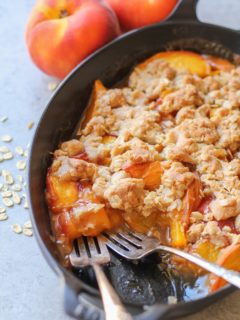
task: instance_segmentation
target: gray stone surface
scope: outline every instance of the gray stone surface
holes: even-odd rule
[[[41,254],[34,238],[29,238],[22,235],[17,235],[12,232],[10,226],[14,223],[23,224],[28,218],[28,212],[20,205],[8,210],[10,219],[0,223],[0,320],[37,320],[48,319],[55,320],[70,319],[63,313],[62,300],[62,285],[47,264]],[[51,94],[46,85],[53,80],[44,75],[34,67],[27,54],[24,39],[24,30],[27,17],[34,2],[33,0],[9,1],[0,0],[0,116],[7,115],[9,119],[6,123],[0,123],[0,134],[12,134],[14,139],[10,146],[13,150],[17,145],[26,146],[31,140],[34,130],[27,130],[27,124],[31,121],[37,122]],[[239,16],[240,4],[239,0],[201,0],[199,6],[199,16],[201,20],[240,29],[240,23]],[[211,320],[229,319],[234,320],[240,319],[238,302],[240,298],[239,291],[231,296],[202,312],[188,318],[190,320],[199,320],[207,318]],[[15,159],[0,164],[0,169],[8,168],[14,175],[18,174],[15,164]]]

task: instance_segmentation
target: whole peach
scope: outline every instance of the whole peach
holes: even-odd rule
[[[48,74],[61,79],[65,77],[74,67],[91,53],[119,35],[120,31],[118,22],[115,14],[102,0],[39,0],[36,4],[31,13],[26,30],[26,42],[31,57],[35,64],[43,71]]]
[[[178,1],[179,0],[105,0],[112,8],[115,12],[119,20],[122,30],[125,31],[137,28],[143,27],[143,26],[155,23],[165,19],[171,12],[174,8]]]

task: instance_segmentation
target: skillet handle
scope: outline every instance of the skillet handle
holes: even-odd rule
[[[75,319],[82,320],[104,320],[105,318],[103,310],[101,310],[98,306],[93,303],[88,302],[88,300],[84,297],[84,293],[83,292],[79,293],[77,289],[72,287],[66,283],[65,282],[64,293],[64,309],[66,313],[67,314]]]
[[[170,21],[188,20],[195,21],[199,21],[197,17],[197,6],[198,0],[180,0],[179,3],[172,14],[171,15],[167,20]]]

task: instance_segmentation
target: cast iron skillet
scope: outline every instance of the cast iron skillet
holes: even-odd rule
[[[63,266],[59,258],[59,254],[56,246],[52,240],[52,236],[48,212],[45,200],[45,183],[46,171],[51,162],[50,152],[54,150],[60,142],[68,139],[72,136],[91,93],[92,84],[95,79],[101,79],[105,85],[111,87],[125,77],[135,64],[156,52],[166,50],[187,49],[203,53],[215,54],[233,61],[236,54],[240,54],[240,37],[239,32],[209,24],[198,22],[196,15],[196,0],[183,0],[168,21],[128,33],[115,40],[92,55],[77,67],[62,83],[49,102],[36,130],[32,145],[29,166],[29,193],[32,219],[36,238],[47,261],[53,269],[65,281],[65,309],[67,313],[78,319],[91,320],[105,319],[98,290],[94,286],[90,276],[81,273],[77,275]],[[171,296],[171,284],[160,281],[156,291],[157,299],[145,302],[151,307],[143,309],[139,294],[133,283],[127,287],[130,292],[121,291],[124,279],[119,281],[113,271],[112,280],[123,299],[133,303],[125,305],[138,320],[169,319],[195,312],[205,307],[220,298],[233,291],[233,287],[227,286],[215,293],[189,302],[183,302],[173,305],[163,304],[167,299],[158,299],[164,291],[169,291]],[[135,270],[141,285],[144,278],[149,276],[144,273],[146,268],[151,270],[151,264],[138,267],[133,267],[126,263],[120,261],[117,257],[113,257],[117,273],[121,275],[125,273],[133,275],[130,281],[134,282]],[[161,287],[163,282],[165,283],[165,287]]]

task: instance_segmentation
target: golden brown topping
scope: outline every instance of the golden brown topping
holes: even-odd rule
[[[190,138],[199,143],[204,143],[211,144],[216,142],[219,138],[219,136],[217,132],[214,124],[211,120],[204,118],[199,118],[191,120],[186,120],[182,123],[176,128],[176,131],[180,130],[184,135],[186,138]]]
[[[54,174],[60,178],[64,180],[77,180],[81,179],[86,180],[92,180],[97,173],[97,169],[96,165],[87,162],[83,160],[65,157],[66,156],[61,156],[56,160],[54,161],[53,166]]]
[[[203,100],[195,86],[189,85],[187,85],[186,87],[169,94],[164,98],[162,104],[160,104],[158,108],[161,113],[169,113],[180,110],[184,107],[189,106],[196,106],[194,107],[201,105],[203,102]]]
[[[54,161],[48,178],[49,200],[55,215],[62,209],[58,222],[62,233],[69,233],[72,238],[84,233],[94,235],[101,231],[125,222],[137,230],[159,234],[158,225],[169,231],[170,244],[192,250],[207,259],[214,261],[222,247],[238,242],[240,238],[240,110],[240,69],[220,58],[201,56],[195,53],[182,51],[158,53],[134,68],[125,87],[107,89],[99,80],[95,81],[92,96],[86,116],[78,133],[81,138],[64,142],[54,154]],[[70,205],[76,209],[69,211]]]
[[[115,182],[114,180],[112,183],[106,190],[104,193],[104,199],[108,200],[112,208],[130,211],[134,210],[138,211],[141,207],[143,203],[144,197],[144,184],[141,179],[129,178],[123,178]]]
[[[78,140],[74,139],[69,141],[68,141],[61,144],[60,149],[56,150],[54,154],[55,156],[55,157],[63,155],[65,155],[70,156],[68,157],[74,156],[83,152],[84,150],[83,144]]]
[[[214,216],[216,220],[223,220],[227,219],[231,217],[238,216],[236,215],[240,214],[240,201],[237,199],[231,196],[225,197],[223,195],[219,195],[219,197],[211,202],[210,207]]]

